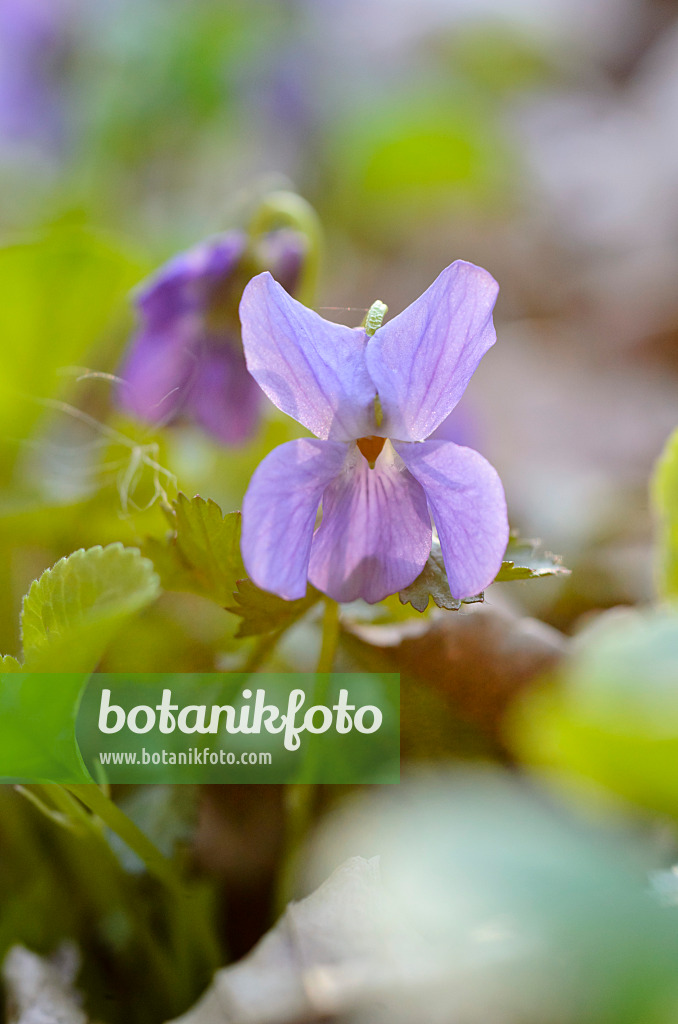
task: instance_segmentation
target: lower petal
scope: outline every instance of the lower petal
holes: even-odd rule
[[[346,602],[360,598],[374,603],[410,584],[423,568],[431,548],[431,524],[425,494],[387,441],[372,470],[356,446],[351,446],[341,473],[329,486],[323,496],[323,520],[313,539],[308,577],[314,585],[336,600]]]
[[[346,457],[347,444],[313,439],[299,439],[282,445],[272,451],[256,469],[243,501],[242,541],[241,546],[244,563],[250,578],[259,586],[289,600],[301,598],[306,593],[310,552],[318,507],[324,490],[341,469]]]
[[[499,571],[508,540],[509,529],[504,491],[499,476],[491,465],[474,450],[456,445],[451,442],[430,440],[420,443],[395,442],[394,446],[411,473],[424,489],[439,536],[451,593],[457,599],[473,596],[489,586]]]
[[[247,370],[242,350],[235,348],[225,339],[219,339],[218,343],[206,346],[201,354],[191,381],[190,393],[187,397],[185,411],[210,434],[222,443],[232,445],[244,442],[254,434],[258,425],[263,393]]]

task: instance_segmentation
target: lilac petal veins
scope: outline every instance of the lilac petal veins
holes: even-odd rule
[[[374,603],[406,586],[415,579],[425,564],[431,548],[431,522],[424,492],[387,442],[373,469],[355,446],[351,446],[341,473],[329,486],[323,496],[323,519],[313,540],[308,577],[316,587],[338,601],[347,602],[361,597],[368,602]]]
[[[234,344],[230,345],[222,338],[215,343],[204,344],[188,388],[183,411],[188,414],[210,434],[224,444],[241,444],[252,436],[258,423],[263,396],[257,384],[247,371],[242,350]]]
[[[341,469],[348,449],[345,444],[314,439],[301,439],[286,443],[273,450],[255,470],[243,502],[242,534],[241,547],[245,567],[251,579],[259,586],[289,600],[301,598],[306,594],[309,558],[318,507],[324,490]]]
[[[430,435],[457,404],[480,360],[497,339],[491,317],[499,286],[485,270],[463,261],[457,261],[444,270],[423,295],[397,316],[379,328],[369,340],[366,352],[367,367],[378,391],[384,416],[383,431],[387,436],[401,440],[422,440]]]
[[[376,390],[365,365],[365,332],[326,321],[294,299],[266,272],[252,279],[245,289],[240,307],[243,342],[248,369],[265,393],[276,406],[312,431],[318,438],[345,441],[374,433],[373,409]]]
[[[498,475],[492,466],[474,450],[443,441],[427,441],[420,444],[394,443],[395,448],[411,473],[424,489],[439,536],[451,593],[457,599],[473,596],[489,586],[499,571],[508,540],[509,531],[504,491]]]

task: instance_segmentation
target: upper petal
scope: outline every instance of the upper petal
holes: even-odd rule
[[[451,593],[457,599],[473,596],[489,586],[498,573],[508,541],[509,530],[504,490],[498,475],[492,466],[474,450],[458,446],[450,442],[430,440],[419,444],[395,443],[395,448],[412,474],[419,482],[425,491],[438,533]]]
[[[323,491],[340,470],[346,455],[346,444],[307,438],[288,442],[273,450],[255,470],[243,501],[242,537],[241,546],[244,563],[250,578],[259,586],[289,600],[301,598],[306,594],[309,558],[317,511]]]
[[[136,295],[136,304],[147,329],[159,332],[176,323],[179,318],[195,313],[204,315],[212,291],[221,282],[228,280],[235,270],[246,248],[247,238],[242,232],[234,231],[212,237],[173,257],[141,285]]]
[[[351,446],[340,474],[330,484],[323,495],[322,522],[313,539],[308,577],[316,587],[338,601],[351,601],[361,597],[372,604],[410,584],[423,568],[430,551],[432,534],[430,517],[424,492],[387,441],[372,470],[356,446]]]
[[[300,422],[320,438],[336,440],[351,440],[374,431],[373,409],[376,390],[365,365],[365,332],[328,322],[289,296],[266,271],[252,279],[245,289],[240,307],[243,342],[248,369],[272,402],[280,409]]]
[[[430,435],[457,404],[481,358],[496,340],[492,314],[499,287],[487,271],[464,261],[456,261],[444,270],[428,289],[404,311],[378,329],[368,342],[366,356],[368,370],[378,390],[384,417],[383,432],[388,436],[404,440],[422,440]]]

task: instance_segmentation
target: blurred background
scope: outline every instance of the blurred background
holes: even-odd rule
[[[124,417],[115,404],[115,375],[135,329],[132,291],[170,258],[221,231],[247,228],[264,197],[276,189],[299,193],[316,211],[324,232],[314,308],[327,317],[355,327],[377,297],[396,315],[456,258],[488,269],[502,286],[495,317],[499,340],[480,366],[455,414],[451,436],[485,454],[505,483],[512,527],[561,555],[572,575],[492,588],[483,606],[407,620],[397,609],[349,609],[342,634],[340,666],[402,672],[404,761],[510,760],[503,722],[516,694],[560,661],[576,634],[607,609],[652,603],[656,592],[655,526],[647,487],[653,467],[678,417],[678,5],[672,0],[259,0],[0,0],[0,651],[18,654],[20,599],[38,574],[75,548],[162,535],[168,527],[156,498],[175,476],[179,489],[218,501],[224,512],[238,508],[253,467],[273,445],[298,435],[297,425],[268,410],[255,436],[233,449],[218,444],[189,422],[158,430]],[[284,800],[276,788],[223,787],[159,816],[208,878],[215,880],[216,962],[245,953],[273,919],[272,894],[284,843]],[[102,664],[108,671],[207,671],[237,666],[234,618],[199,596],[169,593],[130,625]],[[0,931],[3,950],[19,937],[47,953],[62,932],[55,924],[25,929],[26,915],[44,916],[52,875],[75,856],[63,838],[50,868],[37,850],[56,849],[46,818],[5,790],[4,892],[16,894]],[[81,911],[59,902],[69,934],[99,943],[88,977],[104,1019],[133,1019],[105,1002],[103,976],[141,984],[133,956],[116,968],[108,961],[126,942],[122,917],[97,933],[89,894]],[[268,662],[273,668],[313,669],[320,641],[313,618],[288,633]],[[176,1013],[207,983],[208,970],[168,997],[164,1012]],[[624,782],[622,794],[657,811],[676,811],[672,799],[648,799]],[[674,631],[662,656],[667,691],[678,660]],[[36,884],[25,885],[23,857],[32,841]],[[319,811],[342,801],[342,793],[318,793]],[[628,687],[646,682],[640,668]]]
[[[126,292],[166,259],[215,233],[243,224],[270,189],[295,189],[316,208],[326,233],[316,305],[323,315],[354,325],[377,296],[396,313],[416,297],[449,262],[460,257],[487,267],[502,286],[497,312],[499,343],[481,366],[459,410],[461,436],[495,463],[506,485],[513,524],[525,535],[541,537],[577,571],[566,585],[547,583],[528,592],[540,615],[566,630],[584,608],[646,599],[652,594],[646,485],[650,468],[676,418],[678,158],[674,127],[678,97],[678,14],[669,0],[533,0],[342,2],[165,0],[100,5],[68,0],[4,0],[0,8],[0,227],[7,243],[44,241],[34,270],[4,253],[11,309],[3,311],[7,403],[2,422],[3,447],[20,441],[14,482],[25,489],[48,486],[71,497],[86,484],[71,466],[36,466],[35,436],[23,437],[16,416],[33,429],[39,411],[17,413],[17,404],[59,393],[76,403],[104,404],[111,387],[64,378],[70,363],[113,372],[133,325]],[[202,444],[199,460],[186,437],[175,437],[172,467],[183,483],[237,508],[253,459],[244,459],[240,483],[231,489],[213,465],[217,453]],[[60,246],[82,274],[70,300],[65,297]],[[90,320],[80,341],[61,337],[72,308]],[[62,373],[47,383],[40,346]],[[31,271],[51,298],[32,302]],[[47,428],[65,435],[77,428],[62,419]],[[183,478],[179,448],[192,471]],[[30,574],[20,572],[19,597]]]

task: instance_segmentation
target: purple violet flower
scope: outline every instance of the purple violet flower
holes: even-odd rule
[[[412,583],[428,559],[435,522],[453,597],[460,599],[479,593],[495,579],[509,538],[504,488],[494,468],[474,450],[443,440],[427,440],[457,404],[481,358],[497,339],[491,317],[499,286],[485,270],[460,260],[445,269],[421,297],[370,336],[364,328],[353,329],[327,321],[289,297],[267,272],[259,275],[245,288],[240,308],[247,367],[271,401],[317,436],[288,442],[273,450],[256,469],[243,502],[242,552],[247,571],[256,584],[289,600],[304,596],[308,581],[339,602],[363,598],[372,604]],[[316,529],[316,516],[322,502],[322,521]]]
[[[172,258],[137,292],[136,303],[141,322],[120,371],[121,382],[117,395],[118,405],[127,413],[151,424],[165,425],[180,418],[191,419],[223,444],[241,444],[254,434],[258,425],[263,397],[259,388],[247,371],[240,336],[238,305],[246,281],[263,266],[269,266],[281,284],[292,292],[297,287],[304,256],[304,240],[296,231],[281,229],[258,239],[253,253],[250,249],[246,233],[234,231],[218,235]]]

